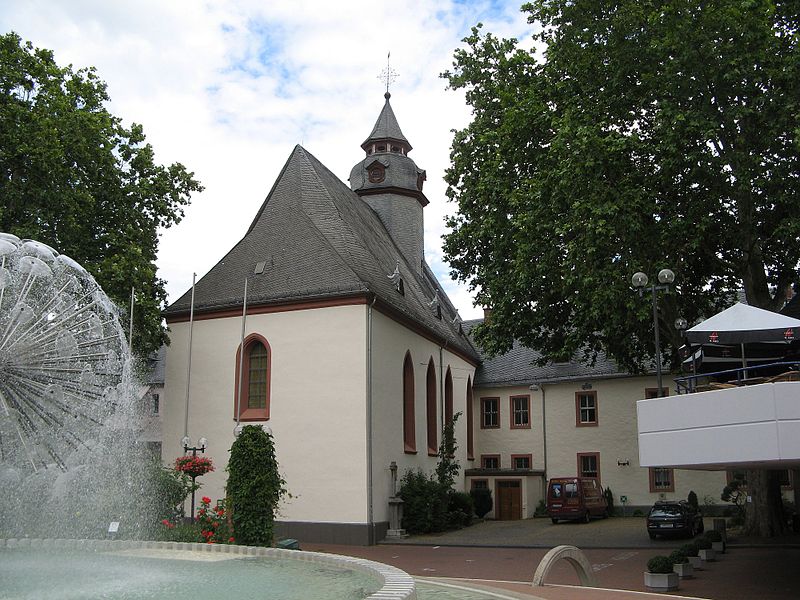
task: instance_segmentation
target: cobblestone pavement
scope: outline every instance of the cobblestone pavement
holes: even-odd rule
[[[362,547],[315,544],[304,544],[303,549],[330,552],[362,557],[394,565],[418,577],[452,578],[503,589],[526,598],[604,600],[628,596],[615,590],[635,591],[637,600],[661,597],[665,594],[640,594],[645,591],[643,573],[650,557],[660,554],[667,554],[687,540],[649,540],[643,518],[615,518],[583,525],[567,523],[553,524],[543,519],[508,522],[485,522],[457,531],[434,536],[416,536],[405,539],[402,543]],[[691,579],[681,580],[679,589],[671,595],[718,600],[786,600],[800,598],[800,535],[774,540],[751,540],[737,537],[731,532],[728,552],[718,561],[708,564]],[[534,588],[529,584],[540,561],[549,548],[563,544],[574,545],[584,550],[602,590],[568,587],[579,585],[578,576],[565,560],[557,564],[546,579],[549,586]]]

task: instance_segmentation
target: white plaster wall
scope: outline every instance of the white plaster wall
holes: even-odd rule
[[[797,400],[800,395],[800,383],[781,382],[702,392],[667,398],[641,400],[637,404],[641,464],[650,465],[669,464],[699,466],[718,464],[740,464],[755,461],[761,462],[794,461],[800,460],[800,409]]]
[[[649,492],[649,473],[647,468],[640,466],[639,457],[636,402],[644,398],[646,388],[656,388],[656,377],[631,377],[602,380],[588,380],[598,399],[598,427],[575,427],[575,393],[581,390],[584,381],[544,385],[543,391],[533,392],[540,399],[543,392],[546,398],[547,477],[575,476],[577,472],[577,454],[584,452],[600,452],[600,477],[602,486],[612,488],[616,506],[620,506],[619,496],[626,495],[629,505],[648,506],[660,498],[659,492]],[[695,491],[699,499],[721,504],[720,494],[726,482],[725,471],[676,470],[674,471],[675,491],[666,493],[666,499],[685,499],[690,490]],[[618,462],[630,461],[628,466],[619,466]]]
[[[366,307],[359,305],[284,312],[248,316],[246,334],[259,333],[267,339],[271,348],[271,409],[268,424],[274,435],[280,469],[292,498],[285,501],[280,511],[281,520],[362,523],[367,521],[365,421],[366,391]],[[194,325],[188,433],[194,442],[202,435],[209,439],[208,455],[215,459],[216,471],[199,479],[203,486],[197,496],[209,495],[213,500],[224,497],[225,467],[233,440],[236,352],[241,340],[241,317],[196,321]],[[170,327],[171,344],[166,355],[166,385],[163,408],[164,460],[169,465],[182,451],[179,441],[183,435],[187,366],[188,323],[172,323]]]
[[[443,417],[443,381],[449,365],[453,382],[453,411],[462,413],[456,424],[457,459],[463,469],[466,465],[466,424],[465,403],[467,380],[474,381],[474,366],[446,349],[442,351],[442,367],[440,370],[439,345],[423,337],[376,310],[373,310],[373,378],[372,391],[373,413],[373,433],[374,521],[379,522],[389,520],[388,500],[391,490],[391,477],[389,465],[394,460],[397,464],[398,490],[403,472],[419,468],[426,472],[433,472],[437,462],[436,456],[428,456],[427,447],[426,378],[429,359],[433,357],[437,379],[437,411],[438,429],[437,442],[441,442],[441,428]],[[403,439],[403,363],[407,350],[411,353],[414,369],[415,394],[416,454],[405,454]],[[455,484],[463,490],[463,477],[458,477]]]
[[[500,467],[505,469],[512,468],[511,454],[532,454],[532,470],[544,470],[544,445],[543,438],[541,393],[530,390],[527,386],[516,386],[514,387],[484,387],[475,389],[473,405],[473,412],[475,451],[475,461],[471,468],[481,468],[480,454],[501,454]],[[528,394],[531,429],[511,429],[511,416],[510,397]],[[481,397],[499,397],[499,428],[491,429],[481,429]]]

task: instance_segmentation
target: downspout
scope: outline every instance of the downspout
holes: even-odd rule
[[[542,394],[542,423],[543,445],[543,464],[542,493],[542,497],[546,498],[548,478],[547,475],[547,436],[546,413],[546,405],[545,398],[546,400],[545,385],[543,384],[538,384]]]
[[[372,312],[377,298],[376,294],[368,306],[366,328],[366,430],[367,446],[366,451],[367,473],[367,501],[369,530],[368,535],[369,543],[376,543],[375,537],[374,518],[373,469],[372,443],[373,439],[372,408]]]

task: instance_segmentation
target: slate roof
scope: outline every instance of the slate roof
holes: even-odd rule
[[[241,308],[245,276],[248,278],[248,306],[305,300],[374,294],[396,316],[408,318],[430,334],[476,361],[477,353],[467,336],[452,322],[456,314],[445,294],[428,269],[421,272],[407,263],[377,215],[364,201],[299,144],[293,151],[245,235],[195,286],[195,313]],[[167,317],[189,314],[191,289],[164,311]],[[405,294],[400,294],[387,276],[394,272],[398,261]],[[430,305],[435,289],[439,290],[443,318],[438,319]],[[264,262],[263,274],[254,274],[256,264]]]
[[[395,140],[403,142],[407,146],[407,150],[411,150],[412,146],[403,134],[389,102],[391,96],[388,92],[384,95],[385,102],[372,131],[366,140],[362,144],[362,148],[375,141],[384,140]]]
[[[479,387],[502,386],[514,386],[563,382],[574,380],[609,378],[631,376],[627,372],[619,370],[615,362],[601,353],[593,366],[576,361],[565,363],[549,363],[543,366],[538,366],[534,363],[542,357],[540,353],[524,346],[515,340],[512,349],[504,355],[490,357],[481,352],[481,363],[476,371],[474,385]],[[463,326],[470,336],[475,326],[483,322],[483,319],[464,321]],[[477,343],[473,342],[478,349]]]

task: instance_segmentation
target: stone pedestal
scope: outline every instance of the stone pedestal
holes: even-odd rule
[[[402,527],[403,500],[397,496],[391,496],[388,501],[390,509],[390,519],[389,528],[386,535],[387,539],[396,538],[394,539],[408,537],[408,535]]]

